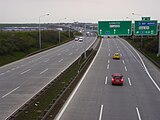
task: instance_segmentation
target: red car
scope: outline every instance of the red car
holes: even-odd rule
[[[119,73],[116,73],[112,75],[112,85],[123,85],[124,80],[123,79],[123,75]]]

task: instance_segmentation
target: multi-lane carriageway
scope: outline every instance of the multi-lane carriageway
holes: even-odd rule
[[[100,48],[96,56],[85,74],[71,95],[68,99],[63,107],[58,114],[55,119],[58,120],[160,120],[160,70],[154,65],[145,57],[128,44],[126,41],[120,38],[103,38]],[[114,73],[122,73],[124,77],[124,86],[111,86],[111,75]],[[118,52],[122,55],[120,60],[113,60],[112,56],[114,52]]]
[[[0,67],[0,120],[3,120],[7,118],[19,108],[24,104],[49,83],[53,80],[63,71],[77,59],[84,51],[85,42],[81,42],[75,41],[74,40],[70,42],[55,48],[49,50],[30,57],[10,64],[2,67]],[[86,46],[87,48],[93,44],[96,39],[96,37],[87,37],[86,42]]]

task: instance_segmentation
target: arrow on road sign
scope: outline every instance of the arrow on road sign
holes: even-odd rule
[[[116,33],[116,29],[114,29],[114,35]]]
[[[102,29],[100,29],[100,35],[102,35]]]
[[[128,35],[130,33],[130,29],[128,29]]]

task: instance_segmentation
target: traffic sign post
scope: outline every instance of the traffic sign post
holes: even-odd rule
[[[122,36],[131,36],[132,34],[132,21],[99,21],[98,24],[98,32],[100,36],[113,36],[117,35]]]

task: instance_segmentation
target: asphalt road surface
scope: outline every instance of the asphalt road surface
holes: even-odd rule
[[[49,83],[65,69],[83,53],[85,48],[84,47],[84,41],[82,42],[74,41],[73,39],[73,41],[52,49],[33,56],[24,59],[2,67],[0,67],[0,120],[4,120],[8,117],[25,103]],[[87,37],[86,44],[87,49],[96,39],[96,37]]]
[[[141,54],[135,50],[124,40],[120,38],[104,38],[97,54],[91,65],[72,94],[63,107],[57,116],[55,120],[160,120],[160,70]],[[123,74],[124,78],[124,86],[115,86],[111,85],[111,75],[114,73],[119,73]],[[112,57],[115,52],[119,52],[121,55],[121,60],[113,60]]]

